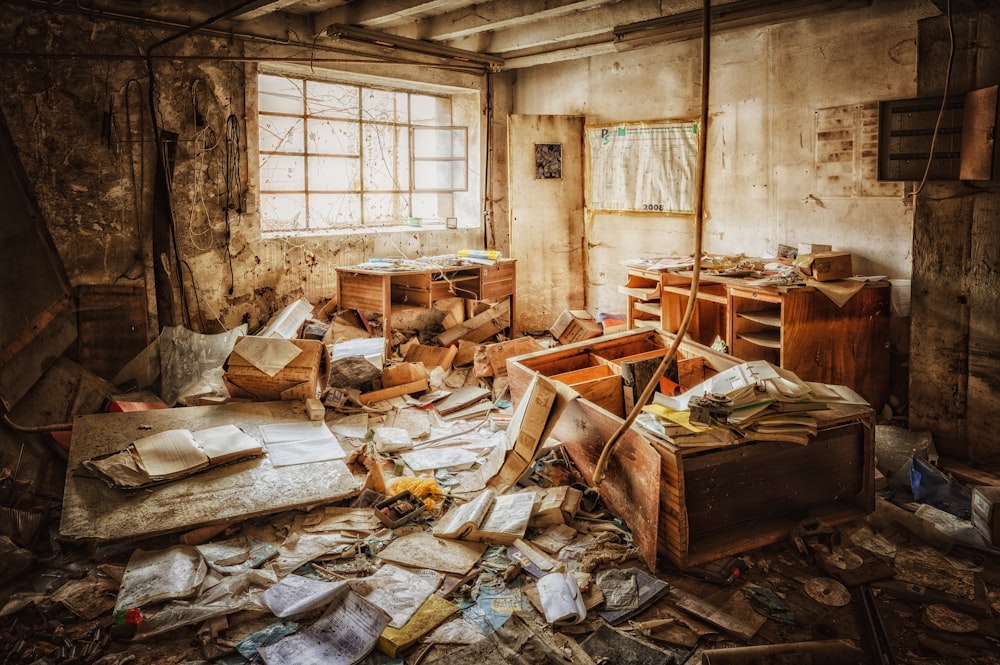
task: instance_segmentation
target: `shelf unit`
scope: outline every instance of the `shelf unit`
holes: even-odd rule
[[[626,285],[619,288],[627,296],[626,323],[629,329],[646,325],[653,325],[667,332],[676,332],[680,326],[690,295],[691,278],[671,271],[654,271],[629,268]],[[700,281],[696,299],[696,307],[688,329],[688,338],[710,347],[717,337],[725,339],[726,331],[726,315],[728,302],[725,284]]]
[[[764,360],[794,372],[802,379],[849,386],[861,394],[877,409],[888,401],[890,362],[888,343],[890,286],[888,282],[867,284],[840,307],[814,286],[755,287],[738,278],[703,275],[699,281],[696,309],[687,336],[698,343],[711,347],[717,335],[726,341],[729,354],[743,360]],[[629,329],[651,324],[670,334],[678,330],[689,298],[692,276],[690,272],[653,271],[629,268],[626,285],[619,288],[627,297],[627,322]]]

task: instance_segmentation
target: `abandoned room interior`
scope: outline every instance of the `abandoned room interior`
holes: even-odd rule
[[[0,0],[0,130],[4,219],[0,226],[0,648],[3,665],[364,664],[1000,663],[1000,172],[996,149],[1000,6],[984,0],[369,0]]]

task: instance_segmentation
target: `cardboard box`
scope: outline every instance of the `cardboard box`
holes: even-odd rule
[[[234,351],[224,365],[224,383],[232,396],[238,398],[248,398],[258,401],[317,399],[326,385],[325,366],[325,349],[322,341],[297,339],[289,340],[268,338],[268,342],[278,344],[290,342],[299,347],[300,351],[285,367],[273,376],[267,374]]]
[[[797,255],[815,254],[824,253],[832,251],[832,246],[828,244],[804,243],[799,243],[797,249]]]
[[[972,524],[981,535],[992,545],[1000,545],[1000,486],[978,486],[972,489]]]
[[[810,275],[818,281],[830,281],[843,279],[853,276],[852,255],[846,252],[824,252],[810,255],[800,255],[801,264],[799,266],[805,274]]]
[[[564,310],[549,330],[549,331],[562,345],[598,337],[604,334],[603,326],[593,318],[591,314],[585,310]]]

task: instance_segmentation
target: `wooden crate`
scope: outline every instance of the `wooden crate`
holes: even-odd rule
[[[794,527],[814,517],[829,525],[844,523],[874,510],[874,412],[868,407],[839,405],[816,412],[819,434],[806,446],[781,442],[750,442],[728,447],[679,449],[630,427],[616,447],[600,490],[606,505],[629,525],[635,542],[647,565],[654,570],[660,557],[675,567],[686,568],[787,538]],[[508,359],[508,372],[514,403],[518,403],[536,371],[557,380],[576,377],[588,388],[588,367],[614,368],[631,358],[656,356],[656,350],[668,348],[674,337],[657,329],[639,329]],[[560,419],[551,435],[562,443],[587,482],[592,483],[594,467],[606,441],[621,427],[623,416],[587,399],[575,400]],[[679,382],[684,390],[741,361],[695,343],[683,342],[679,348]]]

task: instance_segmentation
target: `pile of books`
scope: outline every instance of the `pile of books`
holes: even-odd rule
[[[752,441],[784,441],[806,445],[817,432],[817,423],[812,411],[828,408],[830,403],[853,404],[868,404],[865,400],[848,387],[804,381],[791,372],[762,360],[742,363],[719,373],[677,397],[656,393],[651,404],[647,405],[636,421],[644,430],[676,446],[687,447],[712,447]],[[696,417],[692,419],[692,398],[710,396],[715,404],[726,406],[723,412],[708,420],[696,405]]]

